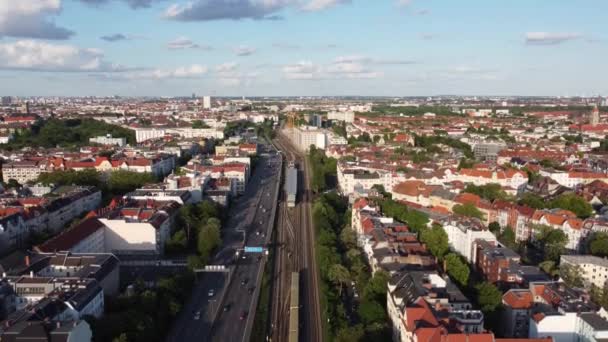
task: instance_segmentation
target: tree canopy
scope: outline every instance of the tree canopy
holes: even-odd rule
[[[435,225],[430,228],[425,228],[420,231],[420,241],[425,244],[433,256],[434,256],[440,260],[442,260],[445,254],[448,252],[449,248],[448,236],[444,229],[440,226]]]
[[[483,220],[485,215],[473,204],[471,203],[464,203],[466,204],[461,204],[455,205],[452,209],[452,211],[456,214],[461,215],[466,217],[477,218],[481,220]]]
[[[484,282],[476,285],[477,295],[477,300],[479,305],[481,309],[484,313],[490,313],[495,311],[501,306],[502,300],[502,294],[498,288],[494,285],[488,282]]]
[[[493,201],[498,199],[501,200],[505,200],[510,199],[510,196],[503,190],[501,185],[496,183],[491,183],[487,184],[478,186],[473,184],[468,184],[463,192],[475,194],[482,198],[492,202]]]
[[[77,147],[90,145],[89,139],[93,137],[102,136],[110,134],[115,138],[126,138],[129,144],[136,144],[135,132],[129,129],[88,118],[84,119],[52,119],[36,123],[30,131],[19,132],[15,134],[14,139],[4,147],[10,150],[25,147],[39,147],[50,148],[58,146],[65,147]]]
[[[461,259],[463,258],[454,253],[449,253],[445,258],[446,266],[446,270],[450,277],[463,287],[467,285],[470,273],[469,267],[466,262]]]

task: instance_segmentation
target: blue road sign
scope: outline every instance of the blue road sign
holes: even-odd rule
[[[246,247],[248,246],[244,247],[244,251],[247,253],[263,253],[264,250],[263,247]]]

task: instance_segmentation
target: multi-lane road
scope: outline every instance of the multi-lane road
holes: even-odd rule
[[[247,186],[245,193],[232,204],[228,215],[228,219],[222,230],[223,245],[209,265],[225,265],[228,272],[200,272],[191,298],[176,320],[167,340],[172,342],[193,341],[224,341],[237,342],[248,341],[253,323],[262,275],[266,261],[266,254],[243,253],[242,247],[267,247],[274,223],[272,222],[277,201],[277,187],[280,180],[282,159],[271,145],[260,144],[260,157]]]

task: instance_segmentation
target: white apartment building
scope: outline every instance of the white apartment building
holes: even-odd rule
[[[156,139],[164,137],[166,135],[166,131],[165,129],[157,128],[138,128],[136,129],[135,130],[137,143],[143,142],[143,141]]]
[[[113,138],[111,134],[107,134],[106,136],[100,136],[92,138],[89,139],[90,142],[98,144],[105,145],[117,146],[122,147],[126,145],[126,138]]]
[[[385,189],[390,190],[394,181],[391,173],[387,171],[377,170],[373,170],[355,167],[351,167],[343,163],[338,163],[337,170],[337,174],[338,182],[341,193],[348,196],[354,193],[357,186],[365,190],[370,190],[375,185],[383,185]]]
[[[460,221],[449,219],[445,222],[443,222],[443,228],[448,236],[450,249],[464,256],[469,263],[474,264],[476,263],[476,246],[475,241],[479,239],[496,243],[496,236],[488,230],[482,230],[483,225],[474,219]]]
[[[328,112],[328,120],[342,121],[350,123],[354,122],[355,117],[355,113],[352,111],[330,111],[332,112]]]
[[[319,149],[325,149],[327,145],[327,137],[325,131],[312,126],[301,126],[293,128],[291,135],[292,141],[300,150],[304,151],[308,151],[312,145]]]
[[[594,285],[600,289],[604,288],[608,281],[608,260],[603,258],[590,255],[562,255],[560,259],[560,265],[565,265],[580,266],[581,273],[579,274],[586,285]]]
[[[37,161],[26,160],[22,161],[10,161],[3,164],[2,167],[3,181],[7,183],[10,179],[14,179],[21,184],[31,181],[36,181],[41,173],[46,172],[46,168],[44,163]]]
[[[559,171],[561,170],[540,170],[540,175],[543,176],[548,177],[554,180],[559,184],[566,187],[573,188],[579,185],[584,184],[588,184],[596,180],[600,180],[608,183],[608,174],[591,172]]]
[[[203,99],[203,109],[211,109],[212,105],[211,104],[211,96],[204,96]]]

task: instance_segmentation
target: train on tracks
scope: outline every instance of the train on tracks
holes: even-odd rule
[[[297,185],[298,177],[298,171],[294,163],[290,163],[287,169],[285,185],[286,202],[288,207],[295,207],[297,199],[297,193],[298,183]]]
[[[299,299],[300,292],[299,289],[300,281],[300,277],[299,272],[292,272],[291,279],[290,305],[289,328],[289,342],[298,342],[299,338],[299,312],[300,308]]]

